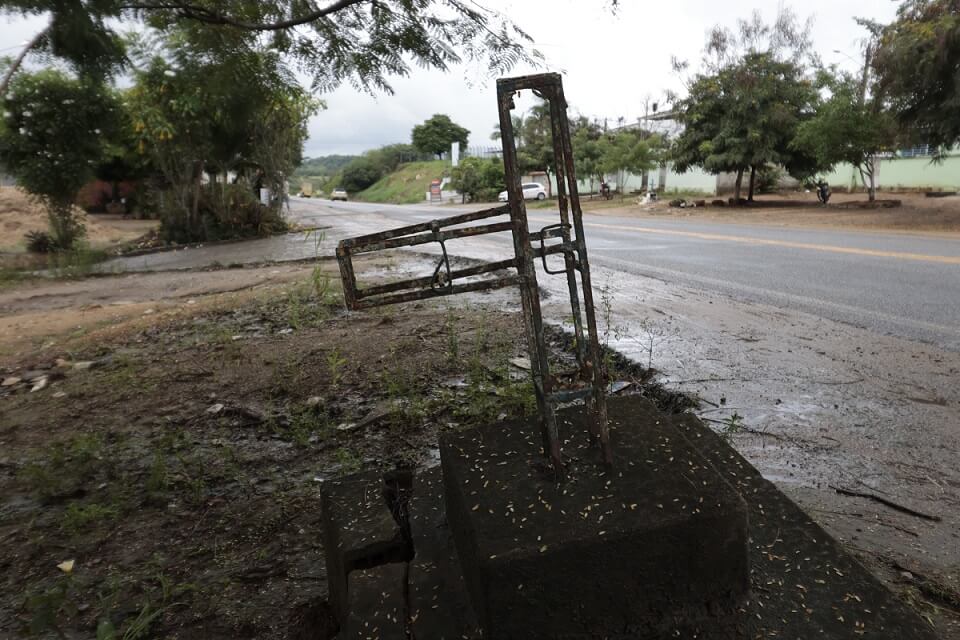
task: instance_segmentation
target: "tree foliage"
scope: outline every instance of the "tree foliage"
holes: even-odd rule
[[[861,79],[834,71],[822,74],[823,82],[830,91],[830,97],[819,106],[816,115],[799,126],[794,145],[817,159],[817,163],[824,168],[831,168],[840,163],[848,163],[858,170],[864,183],[868,188],[870,201],[875,199],[876,158],[882,152],[891,150],[896,139],[897,131],[893,117],[879,99],[867,99]]]
[[[120,114],[120,106],[113,93],[100,82],[74,79],[59,71],[49,70],[33,74],[21,74],[15,78],[4,102],[4,125],[0,130],[0,158],[22,188],[39,199],[47,209],[53,241],[58,248],[69,249],[84,232],[82,225],[74,216],[72,206],[79,189],[94,176],[94,167],[107,156],[107,143],[115,132],[114,128]]]
[[[134,86],[126,96],[137,139],[137,147],[163,175],[170,195],[163,217],[165,230],[177,241],[198,240],[265,231],[254,187],[264,187],[275,195],[285,193],[284,184],[300,161],[307,121],[322,105],[310,97],[297,83],[275,52],[238,45],[227,55],[222,48],[209,48],[183,31],[167,37],[153,51],[148,45],[140,56]],[[228,171],[245,180],[246,189],[231,189],[225,184]],[[280,199],[271,201],[272,219],[279,214]],[[205,191],[203,184],[204,173],[212,176]]]
[[[465,200],[476,201],[488,201],[496,199],[498,193],[505,188],[505,174],[503,164],[498,158],[484,159],[470,157],[462,160],[458,166],[451,168],[452,188],[463,194]]]
[[[122,50],[117,44],[116,25],[143,23],[166,32],[185,28],[205,31],[212,38],[223,38],[229,45],[242,41],[266,46],[295,61],[304,72],[311,75],[313,87],[327,92],[345,81],[363,89],[391,91],[389,76],[406,76],[413,66],[444,69],[463,61],[483,63],[492,75],[502,73],[521,63],[539,63],[540,53],[530,49],[531,37],[503,16],[469,0],[332,0],[321,5],[301,0],[190,0],[174,2],[163,0],[92,0],[84,3],[55,0],[2,0],[0,10],[27,15],[50,14],[52,29],[42,48],[84,69],[106,69],[122,61]]]
[[[674,142],[673,155],[675,166],[680,172],[697,165],[712,173],[728,172],[737,173],[736,199],[740,197],[740,184],[744,173],[749,169],[753,175],[756,170],[768,164],[778,164],[790,168],[798,163],[801,152],[791,144],[800,123],[812,116],[819,96],[812,83],[804,77],[803,70],[791,61],[779,61],[769,53],[749,53],[739,63],[724,68],[715,74],[698,76],[689,89],[689,95],[678,104],[679,121],[686,127]]]
[[[630,174],[639,175],[657,166],[661,160],[662,138],[656,135],[648,136],[643,131],[636,129],[626,129],[601,138],[600,148],[601,152],[600,166],[604,174],[615,175],[618,190],[622,196],[625,192],[627,178]]]
[[[929,144],[942,152],[960,141],[960,21],[960,4],[955,0],[908,0],[899,7],[896,21],[880,30],[879,45],[872,63],[879,76],[878,90],[889,102],[900,123],[916,142]]]
[[[414,147],[421,152],[434,154],[439,157],[444,153],[450,151],[453,142],[459,142],[462,150],[466,149],[470,131],[455,123],[446,114],[436,114],[423,123],[414,127],[411,136],[411,140]]]

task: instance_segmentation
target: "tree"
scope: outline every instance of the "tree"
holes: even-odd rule
[[[531,108],[524,118],[521,137],[522,146],[518,146],[518,162],[520,170],[525,172],[534,171],[543,171],[547,174],[548,180],[555,171],[555,158],[552,135],[552,125],[549,102],[545,101],[540,101]]]
[[[384,174],[383,167],[373,159],[368,156],[363,156],[353,161],[342,170],[340,181],[340,187],[352,193],[363,191],[378,181]]]
[[[505,178],[503,164],[497,159],[465,158],[458,166],[451,169],[451,186],[462,194],[466,203],[467,199],[475,202],[495,199],[498,193],[504,188]]]
[[[900,6],[895,22],[879,30],[879,45],[873,60],[873,66],[879,76],[878,91],[889,101],[898,121],[916,142],[929,144],[936,149],[938,157],[946,150],[960,141],[960,75],[957,71],[960,66],[960,7],[956,0],[907,0]]]
[[[47,211],[53,246],[63,250],[71,249],[86,230],[74,214],[73,204],[79,189],[93,177],[94,167],[105,158],[105,141],[111,137],[111,129],[118,118],[120,107],[113,93],[101,83],[92,80],[71,78],[61,71],[49,70],[33,74],[21,74],[14,78],[4,104],[4,125],[0,130],[0,159],[25,190],[40,200]]]
[[[627,178],[630,174],[638,175],[657,166],[660,158],[657,150],[661,147],[659,135],[648,138],[643,138],[643,132],[636,130],[621,130],[616,133],[601,139],[600,148],[601,152],[600,167],[605,174],[612,174],[616,175],[617,186],[622,199],[625,192]]]
[[[3,0],[0,4],[2,10],[23,15],[49,14],[51,28],[35,49],[52,54],[86,71],[112,69],[124,60],[116,29],[123,25],[145,24],[165,32],[187,29],[210,34],[210,40],[221,39],[225,49],[242,42],[267,46],[312,73],[312,87],[327,92],[347,80],[366,90],[379,89],[390,93],[389,76],[407,76],[412,66],[444,69],[464,61],[484,62],[492,75],[500,74],[523,62],[536,64],[543,58],[537,51],[528,49],[531,37],[502,15],[467,0],[330,0],[320,5],[300,0],[189,0],[173,2],[162,0],[97,0],[93,2],[64,2],[60,0]]]
[[[444,153],[450,151],[452,143],[459,142],[461,149],[466,149],[470,131],[453,122],[446,114],[436,114],[423,123],[413,128],[411,138],[413,146],[421,152],[434,154],[439,157]]]
[[[299,162],[307,134],[306,121],[322,106],[301,88],[275,52],[238,45],[229,54],[219,47],[211,48],[184,31],[166,36],[159,44],[139,46],[134,86],[125,97],[137,136],[137,149],[148,156],[170,187],[162,221],[166,238],[178,241],[204,240],[266,231],[259,204],[252,200],[255,186],[269,189],[273,195],[284,193],[284,183]],[[248,186],[226,198],[228,171]],[[281,201],[275,198],[268,206],[271,219],[278,219]],[[205,193],[203,182],[204,174],[210,176]]]
[[[790,9],[781,7],[774,21],[767,25],[757,10],[747,19],[738,21],[736,31],[718,26],[709,31],[701,63],[701,71],[687,82],[688,96],[681,100],[671,96],[685,130],[674,142],[672,153],[675,167],[682,172],[695,165],[713,173],[730,172],[736,174],[735,196],[739,202],[744,174],[750,172],[748,199],[752,199],[757,171],[769,163],[782,165],[790,172],[810,173],[810,159],[790,145],[798,124],[812,114],[818,96],[805,74],[805,66],[808,62],[818,67],[819,61],[812,51],[811,20],[801,23]],[[679,73],[688,70],[688,63],[674,60],[674,69]]]
[[[799,126],[794,145],[801,150],[805,150],[816,158],[821,167],[830,168],[840,163],[849,163],[859,171],[864,185],[868,188],[869,200],[875,201],[876,157],[882,152],[891,149],[895,141],[897,132],[893,117],[884,107],[880,100],[866,100],[862,79],[834,71],[822,74],[824,84],[829,88],[831,95],[818,109],[816,115]]]
[[[698,76],[690,87],[688,96],[678,104],[679,120],[686,128],[675,140],[672,155],[677,169],[682,172],[695,165],[714,173],[731,172],[736,174],[735,197],[739,202],[744,172],[750,171],[749,199],[753,198],[755,173],[768,163],[792,167],[796,150],[791,144],[800,123],[812,115],[818,98],[814,85],[804,77],[802,69],[793,62],[778,60],[770,53],[748,53],[739,63],[724,68],[715,74]]]
[[[601,140],[602,136],[602,131],[599,125],[582,116],[571,122],[572,136],[572,143],[576,173],[579,179],[588,180],[590,185],[590,192],[592,193],[595,180],[603,183],[603,169],[602,164],[603,152]]]

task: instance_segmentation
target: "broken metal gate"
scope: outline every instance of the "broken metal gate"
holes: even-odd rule
[[[590,433],[592,442],[599,443],[604,464],[612,464],[605,395],[606,377],[598,336],[590,274],[565,101],[560,74],[553,73],[498,80],[497,89],[501,136],[509,205],[342,240],[337,249],[346,305],[354,310],[468,292],[490,290],[515,285],[519,287],[534,386],[540,415],[544,450],[558,473],[562,470],[561,448],[556,417],[556,406],[583,399],[591,414]],[[549,103],[559,211],[558,221],[532,233],[529,229],[511,117],[516,93],[528,89]],[[541,260],[545,274],[565,275],[570,295],[578,370],[551,373],[544,333],[536,271],[536,260]],[[442,256],[430,276],[359,289],[352,262],[355,255],[438,242]],[[514,258],[456,270],[451,268],[446,241],[508,231],[513,232]],[[564,269],[551,269],[546,257],[558,254],[563,255]],[[509,220],[484,223],[473,227],[463,224],[509,216]]]

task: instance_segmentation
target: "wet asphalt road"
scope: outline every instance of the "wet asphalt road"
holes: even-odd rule
[[[745,301],[762,303],[788,310],[799,310],[888,335],[925,342],[950,351],[960,351],[960,238],[924,235],[767,227],[763,226],[586,215],[585,222],[591,262],[624,272],[692,285]],[[457,214],[457,209],[423,205],[404,206],[300,200],[293,202],[294,214],[303,221],[338,226],[338,220],[354,218],[350,228],[368,232]],[[552,210],[530,210],[531,229],[553,223]],[[505,252],[510,250],[509,235],[490,240],[501,242]],[[460,252],[452,241],[447,248],[453,253],[470,254],[469,249]]]

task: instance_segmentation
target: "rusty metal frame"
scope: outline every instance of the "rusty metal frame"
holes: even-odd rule
[[[497,84],[498,107],[508,198],[508,205],[343,240],[338,244],[337,253],[347,307],[354,310],[443,296],[515,286],[519,287],[532,376],[540,415],[543,447],[558,474],[562,472],[561,440],[555,415],[558,405],[583,400],[591,413],[590,438],[600,446],[603,463],[612,465],[605,392],[607,381],[600,347],[587,251],[561,75],[551,73],[499,80]],[[511,116],[516,93],[530,89],[549,104],[559,211],[559,221],[532,233],[529,228]],[[545,274],[565,274],[570,297],[578,367],[575,372],[551,373],[544,331],[535,260],[542,259]],[[360,289],[354,272],[353,257],[359,254],[439,242],[442,255],[432,275]],[[445,241],[508,231],[513,234],[514,258],[456,270],[451,269]],[[547,255],[563,254],[563,270],[549,269]],[[504,217],[509,219],[466,227],[460,225]],[[547,244],[552,239],[561,242]]]

